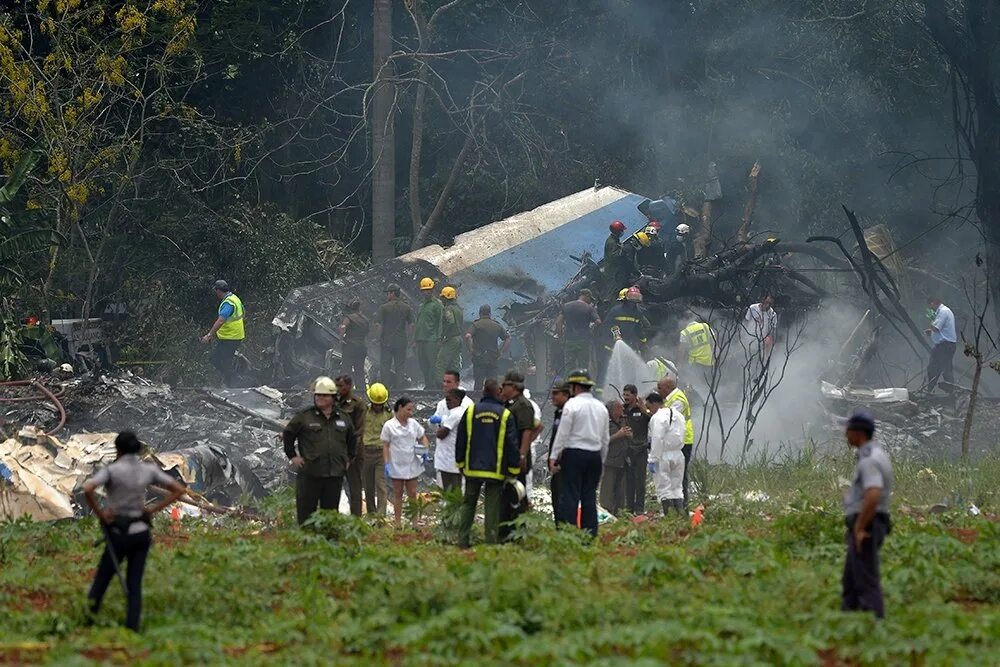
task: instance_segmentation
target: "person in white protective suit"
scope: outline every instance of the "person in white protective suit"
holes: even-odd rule
[[[672,509],[683,515],[687,514],[684,507],[683,482],[685,462],[682,450],[685,432],[685,417],[676,407],[663,405],[663,398],[657,393],[652,393],[647,398],[647,405],[654,414],[650,421],[649,428],[650,443],[649,466],[653,475],[656,495],[662,506],[665,517]]]

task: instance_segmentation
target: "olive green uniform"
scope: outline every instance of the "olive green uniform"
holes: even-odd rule
[[[472,357],[476,390],[481,390],[486,379],[497,376],[500,353],[499,341],[506,341],[510,336],[504,327],[490,317],[480,317],[471,324],[467,333],[471,338],[473,353]]]
[[[442,307],[441,343],[438,353],[436,370],[438,378],[442,377],[444,372],[448,370],[460,370],[462,341],[464,330],[464,316],[460,306],[452,299]]]
[[[296,504],[298,524],[304,523],[318,506],[322,509],[338,509],[343,479],[351,461],[357,454],[357,440],[353,424],[349,416],[335,408],[328,419],[315,406],[297,413],[286,426],[283,433],[284,451],[289,460],[297,455],[304,459],[304,463],[298,471],[296,482]]]
[[[380,411],[376,411],[370,404],[366,410],[363,431],[363,442],[364,458],[362,468],[362,482],[364,489],[365,501],[368,513],[375,513],[384,514],[387,506],[387,486],[384,472],[383,449],[381,441],[381,432],[385,423],[394,417],[392,411],[386,407]]]
[[[440,374],[435,380],[436,366],[441,339],[443,306],[437,298],[432,296],[421,305],[416,318],[414,337],[419,364],[425,389],[429,390],[440,384]]]
[[[365,442],[358,442],[356,456],[346,474],[348,496],[351,514],[357,516],[362,516],[362,473],[364,461]],[[336,397],[337,408],[350,418],[355,434],[362,438],[365,431],[365,419],[366,411],[364,401],[352,394],[346,398]]]
[[[380,335],[380,368],[382,380],[391,387],[400,387],[406,376],[406,353],[408,345],[407,334],[407,328],[415,321],[412,309],[408,304],[398,299],[391,299],[380,306],[376,319],[381,328]]]
[[[516,426],[518,448],[520,449],[524,432],[535,429],[538,425],[531,402],[522,394],[520,394],[507,402],[506,407],[514,418]],[[501,520],[502,524],[514,520],[521,514],[527,512],[529,506],[527,496],[518,504],[512,494],[510,485],[505,485]],[[529,450],[526,464],[521,467],[517,477],[523,484],[527,484],[527,473],[532,469],[531,451]],[[501,525],[501,542],[509,537],[510,527]]]

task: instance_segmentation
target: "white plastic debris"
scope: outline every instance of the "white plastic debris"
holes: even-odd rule
[[[974,516],[978,516],[981,514],[981,510],[974,504],[971,504],[968,510],[969,514]]]
[[[281,401],[283,397],[283,393],[266,385],[254,388],[255,391],[268,398],[277,401]]]
[[[749,491],[744,494],[744,500],[751,502],[765,502],[770,500],[770,496],[766,493],[758,490],[752,490],[754,491]]]

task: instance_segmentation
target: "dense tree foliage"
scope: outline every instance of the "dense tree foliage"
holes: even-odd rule
[[[714,211],[718,239],[734,234],[742,213],[747,172],[756,159],[763,165],[754,227],[793,236],[844,231],[839,206],[844,201],[870,221],[885,222],[902,242],[933,226],[964,194],[948,177],[947,157],[954,142],[947,63],[926,31],[920,0],[692,0],[681,4],[646,0],[449,0],[392,0],[392,53],[382,75],[392,90],[395,229],[388,232],[397,251],[433,242],[590,186],[596,179],[654,196],[673,191],[697,209],[709,161],[717,163],[725,198]],[[131,344],[138,356],[184,357],[186,342],[170,351],[170,340],[191,338],[213,304],[204,287],[217,275],[232,279],[248,302],[251,323],[263,331],[276,300],[289,286],[350,269],[372,249],[373,2],[357,0],[149,0],[129,1],[29,0],[0,12],[0,168],[7,176],[33,145],[42,155],[19,195],[24,207],[41,213],[55,242],[19,256],[18,314],[45,307],[56,317],[99,313],[111,302],[127,302],[139,316]]]

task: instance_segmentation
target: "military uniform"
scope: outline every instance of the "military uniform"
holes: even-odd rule
[[[648,462],[648,439],[650,416],[638,404],[633,406],[625,406],[625,423],[632,429],[632,437],[627,446],[627,460],[625,464],[625,499],[624,506],[633,516],[645,513],[647,468]]]
[[[506,341],[510,336],[504,327],[496,321],[489,317],[480,317],[471,324],[467,334],[471,336],[473,351],[472,357],[476,390],[481,390],[486,379],[497,376],[500,353],[499,341]]]
[[[857,461],[851,486],[845,495],[844,506],[847,550],[842,581],[842,610],[872,611],[878,619],[884,616],[883,597],[880,580],[879,552],[885,538],[892,528],[889,511],[893,482],[893,470],[887,454],[877,441],[871,440],[857,449]],[[872,488],[882,489],[876,513],[866,530],[871,536],[865,539],[860,550],[856,548],[854,533],[855,524],[862,509],[865,491]]]
[[[382,378],[384,382],[393,387],[400,387],[406,376],[406,354],[408,345],[407,334],[407,327],[415,321],[412,309],[408,304],[399,299],[391,299],[380,306],[377,316],[377,321],[381,328],[380,337],[380,364]]]
[[[610,437],[608,453],[604,463],[600,489],[600,501],[602,506],[613,515],[617,515],[621,509],[626,508],[626,493],[627,469],[626,465],[630,449],[631,440],[627,438],[617,438],[613,436],[628,424],[623,418],[619,423],[609,419],[609,433]]]
[[[590,354],[592,342],[591,330],[590,325],[599,322],[599,316],[595,306],[580,299],[564,303],[561,312],[563,322],[564,368],[564,375],[568,376],[572,370],[583,368],[590,368]]]
[[[518,447],[520,448],[524,432],[535,429],[538,424],[535,418],[534,409],[530,402],[523,394],[519,395],[507,402],[506,407],[514,418]],[[528,510],[528,498],[526,497],[514,508],[511,504],[515,502],[512,497],[509,502],[504,501],[504,511],[509,514],[503,521],[510,521]],[[527,460],[516,477],[527,486],[527,474],[531,469],[532,463],[529,449]],[[501,528],[501,538],[505,539],[509,532]]]
[[[384,424],[394,416],[391,410],[386,407],[380,411],[375,411],[370,404],[366,409],[363,431],[363,445],[362,484],[364,488],[365,501],[368,513],[375,513],[384,514],[386,510],[388,497],[387,492],[387,485],[384,472],[383,450],[381,438],[381,434]]]
[[[296,414],[286,426],[283,433],[284,451],[289,460],[297,455],[304,459],[304,464],[299,468],[296,480],[296,502],[298,524],[304,523],[318,506],[322,509],[338,509],[343,480],[349,464],[357,455],[357,440],[351,418],[335,407],[328,419],[317,407],[311,407]]]
[[[419,364],[425,389],[429,390],[439,385],[440,381],[440,375],[435,376],[439,348],[441,340],[443,307],[440,301],[434,296],[430,296],[420,307],[416,319],[414,337]]]
[[[342,351],[342,373],[351,376],[360,387],[364,387],[366,382],[365,369],[365,362],[367,355],[367,339],[370,329],[370,321],[358,311],[347,315],[344,321],[345,329]]]
[[[346,474],[348,496],[351,514],[361,517],[362,511],[362,475],[366,442],[359,442],[356,456]],[[363,437],[365,430],[366,405],[363,401],[352,393],[347,399],[337,396],[335,400],[338,409],[350,418],[355,433],[359,438]]]
[[[464,332],[464,316],[460,306],[452,299],[442,307],[441,342],[438,353],[436,370],[438,379],[442,377],[445,371],[452,370],[460,370],[461,362],[462,337]]]

